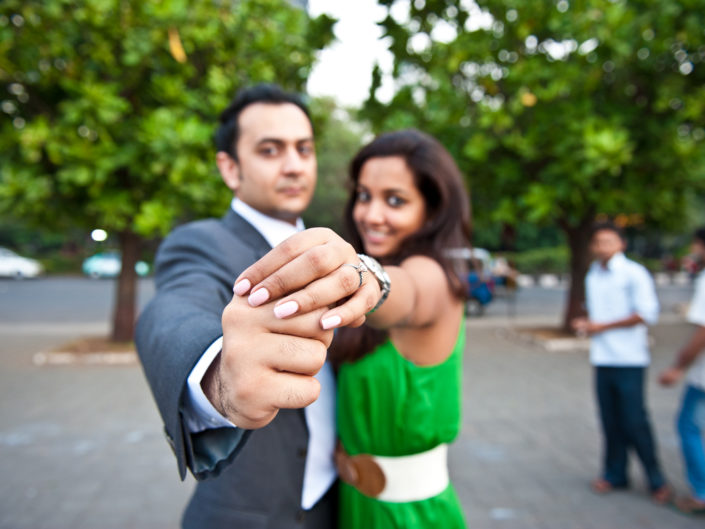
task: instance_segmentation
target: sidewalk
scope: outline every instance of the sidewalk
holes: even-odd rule
[[[501,326],[489,328],[476,319],[469,324],[465,362],[464,431],[451,450],[451,473],[466,512],[469,528],[536,529],[681,529],[703,527],[703,519],[690,519],[668,508],[652,505],[648,498],[640,465],[634,457],[631,462],[632,490],[599,497],[589,490],[589,483],[600,471],[601,441],[592,389],[592,375],[587,353],[549,353],[538,347],[518,342]],[[649,374],[648,400],[663,466],[669,480],[679,493],[686,493],[677,435],[673,425],[682,389],[663,389],[656,382],[657,372],[671,360],[673,347],[692,331],[684,324],[663,324],[654,328],[653,364]]]
[[[23,336],[19,331],[0,333],[0,474],[4,478],[0,483],[0,529],[177,529],[182,509],[193,486],[193,479],[183,483],[179,480],[174,458],[163,437],[160,420],[139,367],[107,367],[99,366],[35,367],[31,362],[33,354],[68,340],[65,332],[35,334],[31,325],[30,332]],[[94,332],[95,325],[87,325],[83,333]],[[81,326],[72,326],[76,332]]]
[[[139,367],[36,367],[31,364],[32,355],[67,338],[59,329],[38,334],[32,325],[24,335],[21,328],[0,328],[0,469],[0,529],[124,529],[176,528],[182,509],[193,486],[193,479],[180,483],[174,459],[161,433],[161,423]],[[632,465],[633,490],[600,498],[589,491],[588,482],[599,473],[600,439],[591,387],[591,372],[585,353],[549,353],[511,338],[500,317],[469,321],[465,365],[464,432],[451,449],[451,472],[472,529],[588,529],[657,528],[684,529],[702,527],[703,519],[690,519],[663,507],[653,506],[646,496],[639,465]],[[690,330],[682,324],[668,323],[655,327],[654,366],[650,374],[649,399],[663,464],[669,478],[680,493],[686,492],[677,439],[672,425],[681,390],[664,390],[654,383],[656,372],[670,360],[673,345],[681,342]]]

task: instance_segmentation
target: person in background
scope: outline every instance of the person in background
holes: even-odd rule
[[[602,476],[591,483],[592,490],[602,494],[629,487],[628,468],[628,449],[633,448],[644,467],[652,500],[660,504],[668,502],[672,493],[661,470],[657,455],[656,441],[650,423],[645,401],[645,380],[650,358],[648,344],[647,326],[656,323],[660,311],[653,281],[646,268],[624,256],[625,243],[622,232],[612,223],[602,223],[594,227],[591,239],[591,250],[595,258],[586,277],[586,297],[588,317],[575,319],[572,324],[575,331],[591,336],[590,358],[595,370],[596,392],[604,439],[604,463]]]
[[[674,385],[687,376],[682,402],[677,421],[677,430],[679,434],[687,478],[691,488],[691,495],[676,499],[674,503],[677,509],[687,514],[705,514],[705,444],[703,436],[705,429],[705,357],[702,353],[705,348],[705,272],[701,271],[695,283],[695,290],[687,316],[687,320],[694,325],[695,329],[690,338],[676,355],[672,366],[660,373],[659,382],[666,386]],[[705,262],[705,226],[695,231],[691,247],[691,259],[701,267]]]

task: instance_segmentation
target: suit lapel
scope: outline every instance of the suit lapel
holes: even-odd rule
[[[222,219],[223,225],[246,245],[254,249],[258,258],[263,256],[272,248],[269,244],[259,232],[248,222],[242,217],[231,209],[228,209],[227,213]]]

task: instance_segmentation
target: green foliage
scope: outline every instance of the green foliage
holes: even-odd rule
[[[503,253],[504,257],[511,261],[516,269],[522,274],[536,275],[541,274],[567,274],[569,270],[569,249],[565,246],[560,246],[556,247],[538,248],[516,253]]]
[[[348,164],[362,145],[365,132],[363,128],[352,122],[348,112],[338,107],[332,99],[323,98],[312,100],[311,110],[316,130],[316,145],[318,165],[318,180],[312,204],[304,214],[304,219],[307,226],[326,226],[339,233],[343,233],[342,213],[348,196]]]
[[[628,257],[633,260],[640,263],[652,273],[660,272],[664,270],[663,264],[661,260],[653,258],[646,258],[642,256],[638,255],[633,255],[629,254]]]
[[[259,81],[276,81],[290,89],[302,89],[317,51],[332,38],[332,20],[324,16],[314,19],[282,0],[192,1],[167,0],[159,2],[104,0],[4,0],[0,6],[0,109],[9,119],[0,120],[0,212],[11,210],[15,216],[55,227],[79,225],[85,229],[100,226],[112,232],[131,231],[146,236],[166,233],[174,223],[188,217],[221,214],[231,197],[216,172],[211,139],[219,113],[243,84]]]
[[[597,215],[640,215],[644,222],[678,230],[692,195],[705,189],[705,13],[705,3],[664,0],[649,2],[619,0],[551,1],[479,0],[474,4],[458,0],[410,1],[406,17],[398,15],[400,3],[382,23],[395,58],[394,72],[399,88],[389,105],[374,98],[380,78],[378,73],[363,113],[378,130],[414,125],[436,135],[453,153],[471,184],[477,231],[493,223],[559,224],[564,230],[584,225]],[[380,0],[379,4],[393,6],[393,0]]]

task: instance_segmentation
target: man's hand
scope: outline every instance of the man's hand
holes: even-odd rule
[[[683,377],[685,373],[683,369],[676,367],[671,367],[662,371],[659,377],[659,383],[664,386],[670,386],[674,385],[680,381]]]
[[[589,336],[603,331],[605,326],[594,322],[586,318],[576,318],[571,321],[571,325],[578,335]]]
[[[204,392],[216,409],[240,428],[253,429],[264,427],[273,420],[280,408],[302,408],[317,400],[320,390],[319,382],[313,377],[324,364],[328,348],[332,340],[333,331],[322,330],[319,322],[323,309],[285,319],[275,318],[272,303],[256,307],[250,306],[245,298],[235,296],[223,313],[223,349],[206,374],[202,382]]]
[[[331,230],[324,228],[313,228],[296,234],[286,240],[242,273],[235,282],[234,291],[236,295],[243,296],[249,293],[248,302],[254,306],[275,301],[274,310],[277,317],[282,319],[320,309],[328,309],[321,315],[320,322],[322,328],[327,329],[344,326],[358,326],[364,323],[366,314],[375,306],[381,297],[381,290],[379,284],[372,274],[361,270],[360,261],[353,247]]]

